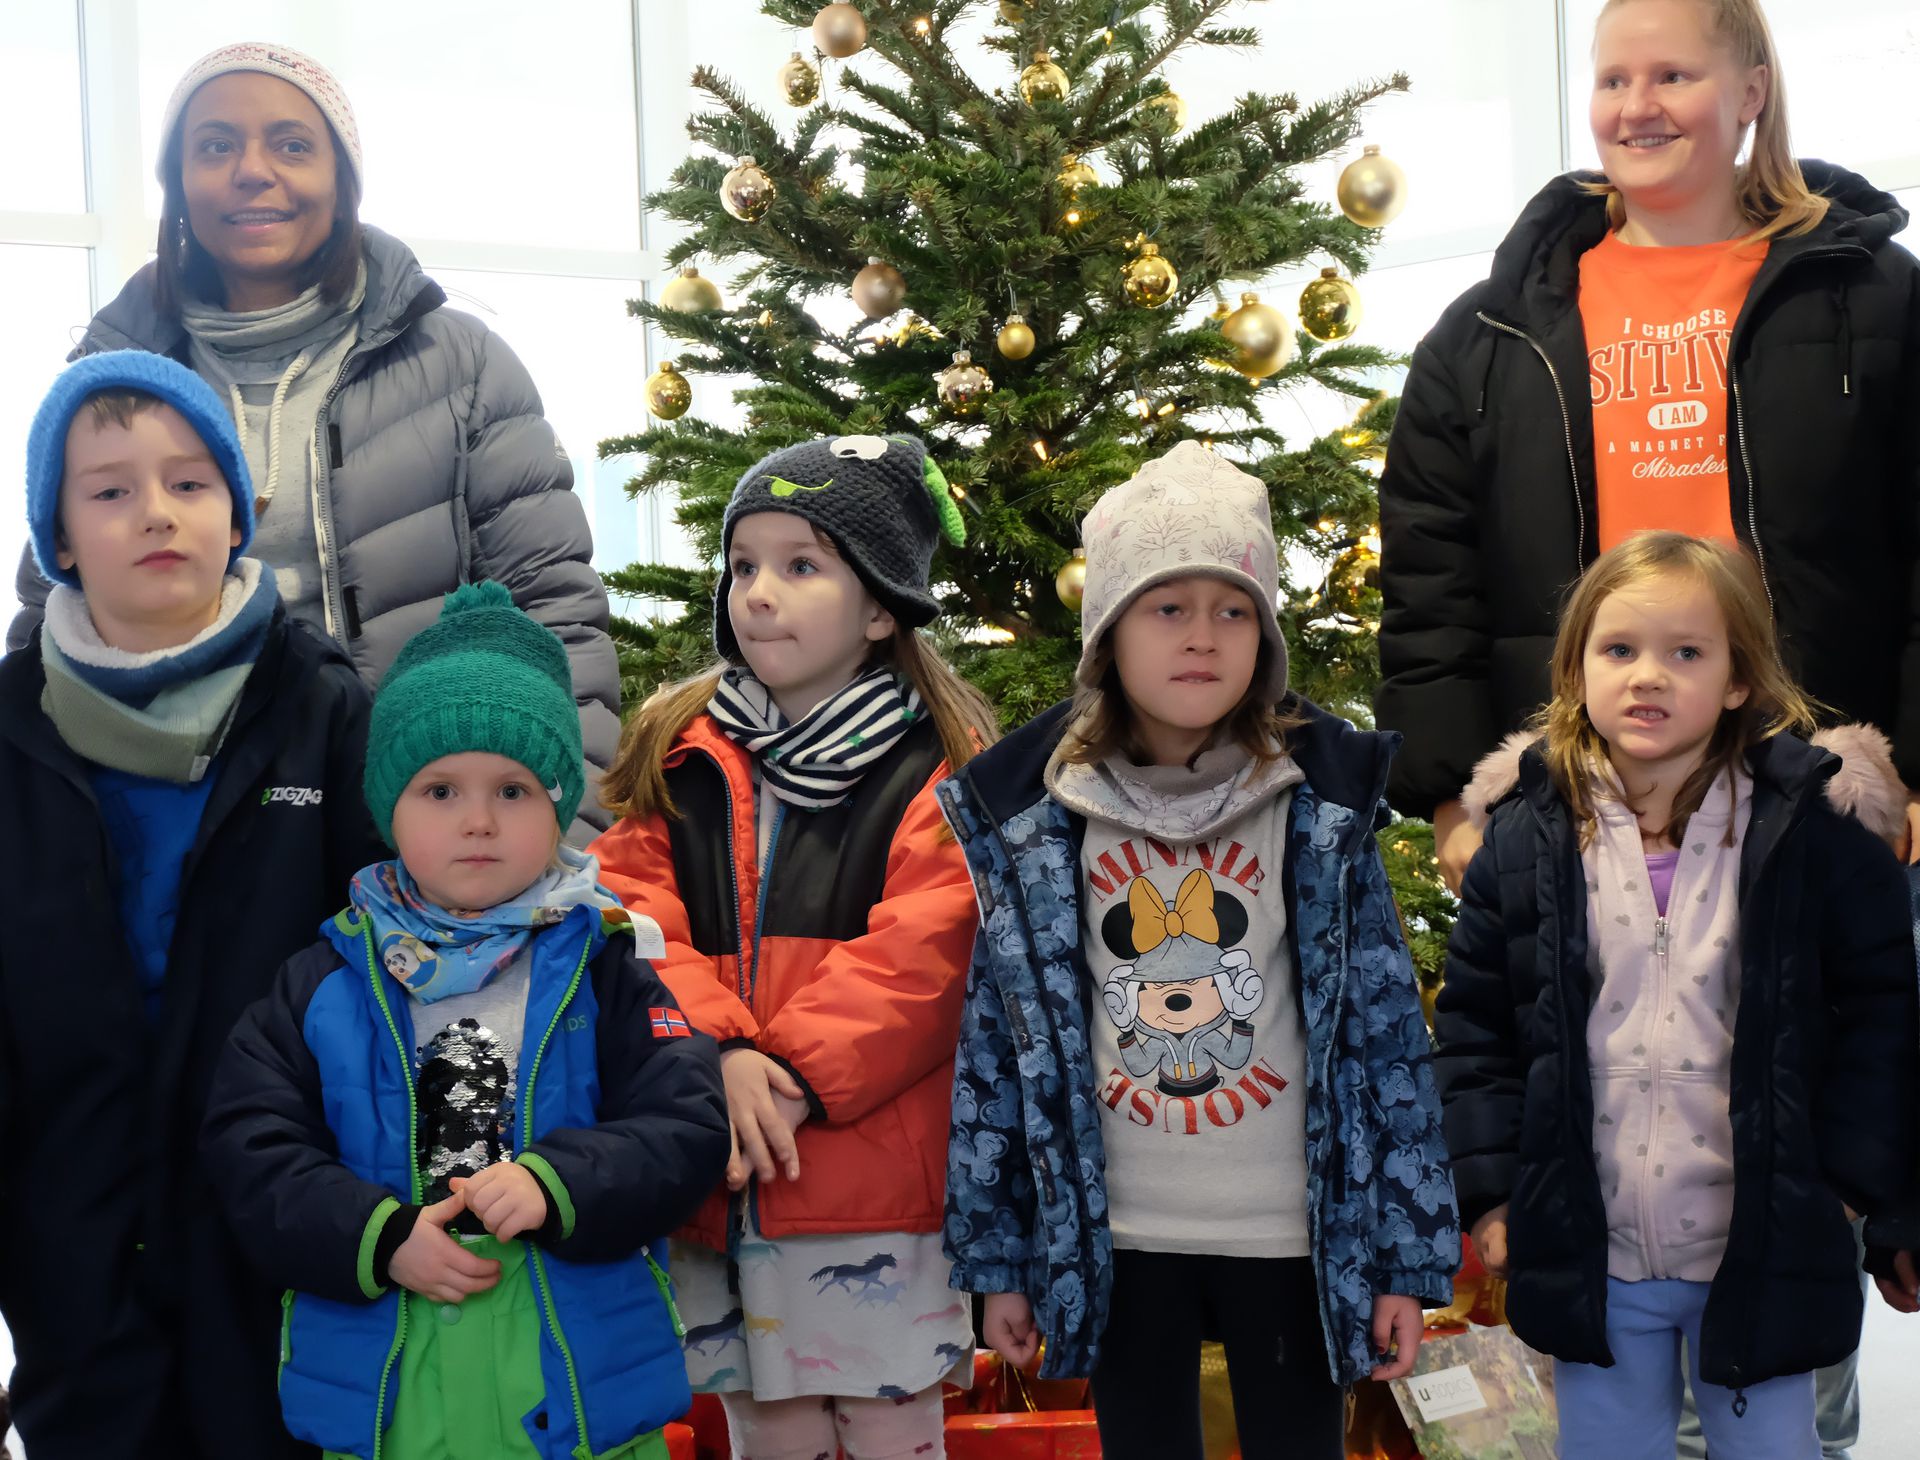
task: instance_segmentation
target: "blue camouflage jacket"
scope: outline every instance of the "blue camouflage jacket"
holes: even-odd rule
[[[1088,976],[1081,949],[1080,822],[1046,793],[1043,770],[1068,721],[1063,703],[1000,742],[940,786],[939,794],[975,880],[983,918],[968,977],[956,1072],[943,1240],[957,1289],[1026,1294],[1046,1341],[1043,1376],[1080,1376],[1093,1370],[1110,1306],[1112,1253],[1087,1018]],[[1284,873],[1290,903],[1289,932],[1305,1013],[1308,1068],[1308,1215],[1329,1363],[1337,1382],[1354,1383],[1380,1362],[1371,1338],[1371,1302],[1376,1294],[1405,1294],[1430,1307],[1447,1303],[1460,1257],[1458,1212],[1442,1134],[1431,1047],[1399,921],[1372,834],[1384,816],[1384,776],[1398,737],[1362,731],[1291,696],[1282,709],[1306,719],[1288,746],[1305,779],[1292,796]]]

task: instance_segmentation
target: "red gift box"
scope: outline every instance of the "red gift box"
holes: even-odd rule
[[[692,1460],[731,1460],[730,1439],[724,1411],[718,1396],[709,1394],[696,1394],[693,1398],[692,1407],[681,1423],[689,1429],[693,1445]],[[670,1460],[683,1460],[676,1453]]]
[[[693,1429],[685,1424],[673,1422],[663,1426],[663,1436],[667,1445],[669,1460],[696,1460],[695,1438]]]
[[[1100,1448],[1094,1413],[1090,1410],[1007,1414],[976,1414],[950,1417],[944,1426],[948,1460],[1099,1460]]]

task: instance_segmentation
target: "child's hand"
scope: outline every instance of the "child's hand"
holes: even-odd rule
[[[1374,1297],[1372,1312],[1372,1335],[1375,1348],[1383,1361],[1372,1370],[1371,1379],[1384,1382],[1404,1377],[1411,1372],[1423,1334],[1423,1315],[1418,1299],[1405,1295],[1381,1294]]]
[[[509,1161],[496,1163],[471,1178],[455,1177],[449,1183],[450,1189],[464,1197],[467,1208],[477,1216],[490,1234],[503,1242],[539,1228],[546,1222],[549,1212],[546,1196],[537,1178],[527,1169]]]
[[[799,1179],[800,1167],[794,1133],[810,1114],[801,1086],[785,1068],[755,1049],[739,1048],[722,1053],[721,1066],[731,1128],[732,1148],[725,1175],[729,1190],[741,1190],[752,1175],[767,1183],[783,1173],[789,1181]]]
[[[1509,1204],[1504,1202],[1482,1216],[1472,1227],[1470,1235],[1475,1249],[1489,1274],[1504,1280],[1510,1276],[1510,1262],[1508,1250],[1508,1226]]]
[[[985,1299],[982,1332],[987,1344],[1009,1364],[1021,1368],[1031,1362],[1039,1349],[1040,1335],[1035,1323],[1030,1302],[1023,1293],[990,1294]]]
[[[443,1230],[468,1205],[462,1192],[456,1191],[452,1196],[421,1211],[408,1238],[399,1246],[389,1264],[389,1277],[395,1284],[435,1301],[457,1304],[469,1295],[489,1289],[499,1281],[500,1263],[474,1255]]]
[[[1909,1314],[1920,1312],[1920,1271],[1916,1271],[1916,1257],[1913,1252],[1901,1251],[1894,1256],[1895,1277],[1875,1276],[1874,1281],[1885,1302],[1896,1311]]]

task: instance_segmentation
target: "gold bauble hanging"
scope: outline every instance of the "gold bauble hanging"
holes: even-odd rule
[[[724,306],[720,289],[710,280],[701,275],[695,266],[688,265],[662,288],[659,303],[662,308],[681,313],[700,314],[718,311]]]
[[[1071,198],[1081,190],[1098,182],[1098,174],[1079,154],[1069,153],[1063,157],[1060,170],[1056,177],[1056,185]]]
[[[832,3],[823,7],[816,15],[812,23],[812,37],[819,50],[829,56],[845,59],[863,49],[867,39],[867,25],[863,15],[857,7],[848,3]]]
[[[856,274],[851,285],[852,299],[869,318],[882,318],[898,310],[906,297],[907,283],[899,270],[878,258],[870,258],[869,263]]]
[[[1406,202],[1407,181],[1405,174],[1398,164],[1382,155],[1379,146],[1367,145],[1361,158],[1348,165],[1339,178],[1336,193],[1339,205],[1346,216],[1361,227],[1382,228],[1397,217]]]
[[[1010,25],[1020,25],[1026,20],[1027,6],[1019,0],[999,0],[998,10],[1003,20]]]
[[[777,79],[781,93],[788,104],[797,107],[810,106],[820,96],[821,80],[819,70],[797,50],[778,70]]]
[[[1016,312],[1009,316],[996,338],[996,345],[1001,355],[1011,360],[1022,360],[1031,355],[1036,346],[1035,334],[1022,315]]]
[[[750,223],[759,221],[770,209],[777,195],[777,189],[773,179],[760,168],[753,156],[745,156],[723,178],[718,192],[725,212],[738,220]]]
[[[1076,549],[1058,571],[1055,580],[1056,593],[1062,605],[1074,612],[1082,611],[1087,571],[1086,556],[1083,550]]]
[[[685,376],[679,371],[675,362],[670,360],[662,363],[645,381],[644,392],[647,408],[656,417],[669,421],[677,419],[687,411],[691,402],[691,386]]]
[[[1178,275],[1172,265],[1160,255],[1156,244],[1142,241],[1138,246],[1138,254],[1123,267],[1123,288],[1129,302],[1142,307],[1155,308],[1165,304],[1172,299],[1178,287]]]
[[[1021,97],[1028,105],[1037,105],[1043,102],[1064,102],[1068,96],[1069,84],[1066,72],[1052,61],[1047,49],[1042,48],[1034,50],[1032,61],[1020,74],[1018,86]]]
[[[1185,128],[1187,120],[1187,105],[1182,97],[1170,90],[1148,98],[1146,105],[1158,109],[1166,116],[1169,132],[1177,133]]]
[[[994,389],[994,383],[984,367],[973,362],[969,351],[962,349],[954,353],[951,365],[934,375],[938,400],[957,416],[968,417],[977,414],[983,401]]]
[[[1326,267],[1319,278],[1307,285],[1300,297],[1300,316],[1303,327],[1317,339],[1327,343],[1342,340],[1352,335],[1360,325],[1364,313],[1361,295],[1353,282],[1341,277],[1336,267]]]
[[[1235,356],[1230,363],[1237,370],[1252,379],[1263,379],[1285,367],[1295,355],[1297,343],[1288,322],[1280,312],[1260,302],[1257,294],[1249,292],[1242,295],[1241,305],[1225,317],[1221,324],[1221,332],[1235,347]]]

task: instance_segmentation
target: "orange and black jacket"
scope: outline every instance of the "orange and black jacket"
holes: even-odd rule
[[[664,762],[677,817],[624,818],[593,844],[604,882],[628,908],[660,923],[668,951],[655,965],[694,1025],[729,1047],[753,1046],[792,1072],[804,1088],[813,1114],[797,1131],[801,1177],[757,1186],[754,1213],[763,1236],[880,1231],[933,1232],[941,1227],[954,1055],[966,969],[978,920],[963,854],[945,830],[933,788],[948,772],[932,721],[913,726],[840,805],[815,812],[782,805],[764,868],[758,859],[751,757],[703,713],[678,735]],[[727,1192],[719,1188],[685,1234],[713,1248],[726,1247]]]

